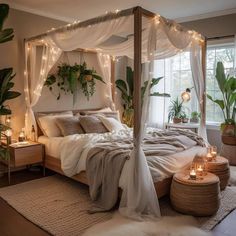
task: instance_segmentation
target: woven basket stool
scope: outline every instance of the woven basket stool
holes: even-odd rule
[[[223,157],[219,156],[217,156],[216,160],[209,162],[206,163],[206,171],[210,172],[218,176],[220,181],[220,189],[223,190],[225,189],[228,184],[230,178],[230,174],[229,163],[227,159]]]
[[[174,209],[179,212],[190,215],[197,216],[210,216],[216,213],[219,208],[220,200],[220,195],[219,178],[215,175],[211,173],[207,173],[207,175],[200,179],[194,180],[189,180],[189,171],[186,171],[175,174],[172,181],[170,195],[171,203]]]

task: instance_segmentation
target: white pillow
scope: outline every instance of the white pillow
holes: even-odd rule
[[[124,127],[121,122],[120,122],[114,118],[110,117],[99,116],[99,118],[107,129],[111,132],[114,131],[119,131],[124,129]]]
[[[62,136],[61,132],[59,128],[56,123],[56,119],[59,117],[73,117],[73,113],[72,112],[70,113],[64,113],[52,115],[48,115],[42,116],[38,118],[40,126],[41,129],[44,135],[48,137],[57,137]]]

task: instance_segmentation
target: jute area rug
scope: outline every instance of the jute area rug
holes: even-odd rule
[[[69,236],[82,235],[86,230],[94,225],[111,219],[114,212],[90,214],[86,211],[91,207],[92,203],[89,196],[87,187],[77,182],[65,177],[58,175],[48,177],[31,181],[21,184],[0,189],[0,196],[11,206],[26,218],[53,235],[62,236]],[[210,230],[234,209],[236,209],[236,187],[231,187],[222,192],[221,206],[217,214],[211,217],[196,218],[201,228],[205,230]],[[162,215],[167,216],[176,216],[180,215],[172,209],[167,199],[160,202]]]

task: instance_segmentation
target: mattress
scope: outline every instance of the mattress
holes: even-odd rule
[[[192,160],[196,154],[201,152],[205,150],[205,148],[198,146],[194,146],[186,150],[166,156],[160,156],[154,157],[147,159],[154,182],[157,182],[170,177],[175,173],[183,169],[185,169],[191,164]],[[60,159],[60,154],[62,150],[62,143],[65,137],[55,137],[51,138],[44,136],[40,136],[38,140],[41,144],[42,142],[45,146],[45,150],[47,155]],[[82,171],[86,171],[86,162],[87,154],[91,147],[89,146],[85,148],[82,154],[79,158],[77,165],[77,173],[80,173]],[[120,187],[125,186],[126,181],[128,177],[128,160],[123,168],[120,180]]]

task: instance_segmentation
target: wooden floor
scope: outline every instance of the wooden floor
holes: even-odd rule
[[[2,199],[0,197],[0,236],[20,236],[18,235],[27,236],[46,236],[51,235],[26,219],[21,215],[17,212]],[[235,210],[227,216],[224,220],[213,229],[213,236],[236,236],[236,210]],[[42,172],[38,171],[22,170],[24,171],[19,171],[12,174],[12,185],[35,179],[42,178]],[[7,176],[2,176],[4,177],[0,177],[0,187],[8,186]],[[46,175],[52,175],[53,173],[47,170]]]

